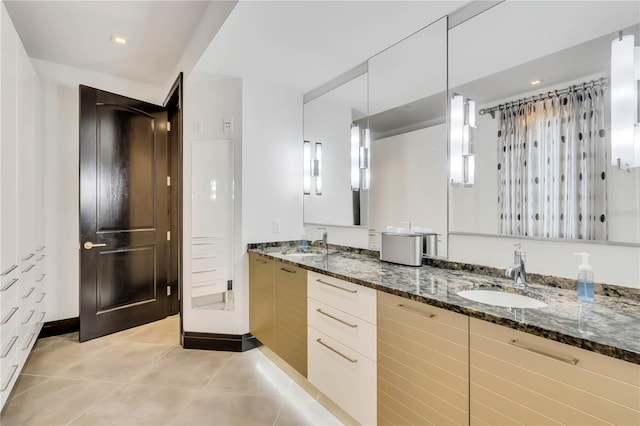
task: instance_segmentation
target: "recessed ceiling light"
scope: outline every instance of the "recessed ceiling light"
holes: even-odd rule
[[[117,36],[112,34],[111,39],[112,42],[117,44],[124,45],[127,43],[127,39],[121,36]]]
[[[540,79],[535,79],[537,80],[530,81],[530,85],[538,85],[542,83],[544,81]]]

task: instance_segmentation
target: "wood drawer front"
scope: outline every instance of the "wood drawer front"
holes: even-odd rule
[[[308,300],[308,324],[323,333],[374,361],[375,362],[377,357],[376,342],[376,326],[361,319],[310,298]]]
[[[191,290],[191,297],[198,297],[216,294],[221,293],[227,291],[227,280],[219,280],[203,285],[193,286]]]
[[[302,375],[307,378],[307,301],[306,270],[276,261],[274,270],[275,290],[275,343],[273,348],[275,352]]]
[[[376,364],[372,361],[313,328],[309,326],[309,382],[344,410],[362,425],[376,425]],[[318,338],[323,343],[347,357],[357,362],[352,362],[318,342]]]
[[[274,283],[274,261],[270,259],[255,253],[249,253],[249,278],[250,282],[249,291],[249,311],[250,332],[261,342],[272,349],[274,344],[275,311],[274,296],[275,298]]]
[[[378,296],[378,424],[468,424],[469,419],[468,400],[468,317],[396,296],[380,292]]]
[[[640,366],[630,363],[476,319],[471,319],[470,349],[471,407],[471,416],[481,422],[491,422],[489,415],[506,417],[515,422],[555,424],[640,424]],[[574,366],[562,360],[578,360]]]
[[[308,272],[308,291],[309,297],[369,322],[376,325],[376,291],[370,288],[358,285],[342,280],[313,272]]]

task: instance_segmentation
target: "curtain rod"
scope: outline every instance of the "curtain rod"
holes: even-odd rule
[[[484,115],[488,113],[490,114],[492,118],[495,118],[495,112],[512,106],[526,104],[570,93],[575,91],[598,86],[607,86],[608,82],[607,78],[599,78],[601,79],[593,80],[579,84],[570,86],[564,89],[551,91],[514,101],[509,102],[488,108],[482,109],[479,110],[479,115]]]

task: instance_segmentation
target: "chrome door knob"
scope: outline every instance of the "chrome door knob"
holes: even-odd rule
[[[85,242],[83,246],[85,250],[90,250],[95,247],[106,247],[106,244],[104,243],[99,243],[101,244],[93,243],[88,241],[86,242]]]

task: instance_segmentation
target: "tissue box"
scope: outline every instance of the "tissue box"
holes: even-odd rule
[[[390,262],[411,266],[421,266],[422,262],[423,235],[419,234],[408,234],[384,232],[381,235],[381,241],[380,260]]]

